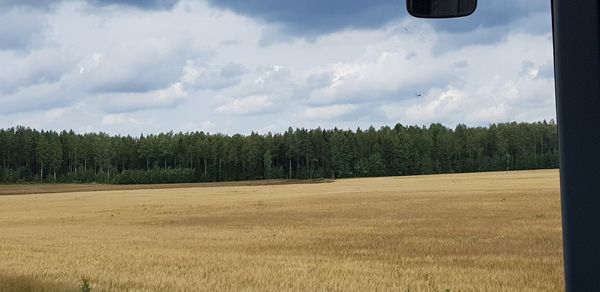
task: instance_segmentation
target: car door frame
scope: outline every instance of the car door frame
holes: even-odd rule
[[[600,291],[600,39],[600,3],[596,0],[552,0],[556,99],[560,154],[560,171],[565,280],[566,291]]]

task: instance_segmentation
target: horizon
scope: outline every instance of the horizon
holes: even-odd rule
[[[360,130],[364,132],[373,128],[376,132],[386,128],[393,129],[398,126],[407,128],[414,127],[422,129],[427,129],[435,125],[440,125],[451,131],[455,131],[458,126],[464,126],[468,129],[475,129],[479,128],[488,129],[493,126],[520,124],[526,124],[530,125],[537,124],[545,124],[557,126],[555,119],[549,120],[531,121],[512,121],[492,123],[485,125],[470,125],[461,123],[451,126],[440,123],[432,123],[428,125],[408,124],[399,123],[379,126],[372,125],[365,127],[358,126],[354,128],[340,128],[335,126],[330,128],[318,126],[314,128],[300,127],[288,127],[286,130],[265,132],[252,131],[248,133],[231,133],[213,132],[201,130],[177,131],[171,130],[167,131],[142,133],[136,134],[126,133],[128,134],[110,133],[101,131],[81,132],[66,128],[60,129],[51,129],[35,128],[23,125],[19,125],[7,127],[0,127],[0,131],[22,128],[34,131],[48,133],[50,132],[59,134],[65,132],[69,133],[72,132],[77,135],[96,134],[106,134],[112,137],[129,137],[134,138],[143,136],[146,137],[169,133],[178,134],[188,134],[203,133],[207,135],[221,135],[229,137],[238,135],[246,137],[255,134],[262,136],[273,135],[280,135],[284,134],[290,130],[294,131],[303,130],[312,131],[316,130],[327,131],[342,131],[356,133]]]

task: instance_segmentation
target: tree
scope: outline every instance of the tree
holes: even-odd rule
[[[142,135],[139,140],[137,150],[139,157],[145,160],[146,171],[150,171],[150,162],[151,158],[155,152],[155,148],[150,136],[146,137]]]
[[[44,170],[45,166],[49,163],[50,153],[50,144],[46,136],[43,133],[38,137],[36,151],[37,161],[39,166],[39,170],[40,180],[43,180],[44,176]]]
[[[113,142],[108,135],[104,133],[100,133],[96,138],[96,141],[94,149],[96,162],[99,171],[106,174],[106,182],[110,184],[111,178],[112,161],[115,155],[113,147]]]
[[[174,153],[173,148],[172,138],[173,134],[174,133],[170,132],[166,134],[161,133],[158,137],[158,150],[164,162],[164,169],[167,169],[167,159],[171,157]]]
[[[296,150],[295,145],[296,147],[294,136],[294,132],[292,128],[291,127],[285,132],[284,137],[284,143],[286,147],[286,155],[288,162],[288,179],[292,179],[292,173],[293,175],[292,166],[292,161],[293,157],[295,154]]]
[[[385,175],[386,168],[380,153],[379,154],[378,152],[371,155],[368,160],[368,175],[374,177],[381,176]]]
[[[350,164],[352,159],[351,150],[349,143],[343,131],[335,130],[332,135],[330,143],[331,151],[332,165],[333,173],[333,177],[344,177],[350,174]]]
[[[0,164],[2,168],[4,174],[5,176],[9,169],[8,164],[9,160],[8,157],[9,149],[8,140],[9,134],[4,129],[0,129]]]
[[[57,172],[61,166],[63,161],[63,151],[61,142],[57,134],[53,133],[49,142],[49,165],[53,172],[53,179],[56,183],[57,177]]]
[[[264,179],[271,179],[272,177],[272,155],[270,150],[268,149],[267,149],[263,156],[264,175]]]
[[[209,134],[201,132],[177,133],[172,132],[131,137],[98,133],[78,134],[72,131],[38,131],[23,127],[0,129],[0,183],[26,182],[51,178],[55,181],[76,182],[145,183],[226,181],[271,178],[351,177],[459,172],[555,168],[559,167],[557,129],[556,123],[543,121],[532,123],[509,123],[493,124],[488,127],[469,127],[460,123],[454,130],[437,123],[428,127],[396,125],[392,128],[387,127],[350,130],[296,129],[289,128],[285,133],[238,135]]]

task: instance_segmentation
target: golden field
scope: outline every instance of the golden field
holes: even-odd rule
[[[561,291],[563,287],[562,253],[558,170],[511,172],[339,180],[331,183],[290,185],[199,187],[129,190],[0,196],[0,291],[77,291],[83,277],[89,280],[93,291],[442,291]]]

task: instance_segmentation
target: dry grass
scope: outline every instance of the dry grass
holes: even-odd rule
[[[95,291],[202,291],[225,290],[258,291],[311,291],[320,290],[343,291],[491,291],[561,291],[563,287],[558,171],[521,172],[341,180],[330,184],[255,186],[88,192],[42,195],[0,196],[0,291],[20,290],[28,287],[30,291],[76,289],[82,276],[89,278]]]

